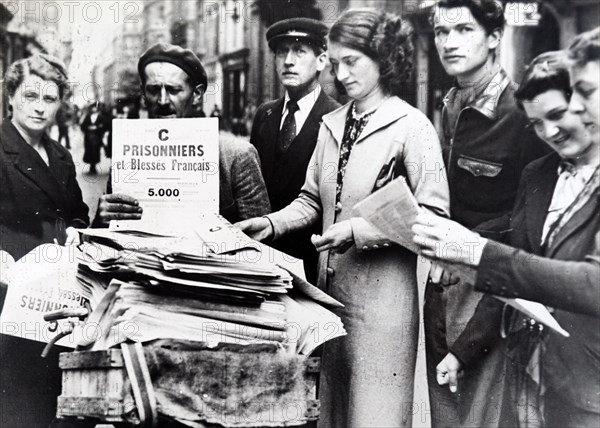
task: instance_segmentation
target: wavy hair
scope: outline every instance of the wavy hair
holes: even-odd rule
[[[413,49],[412,40],[412,29],[409,24],[398,16],[381,10],[369,8],[359,8],[346,10],[332,26],[329,32],[329,41],[334,42],[359,51],[366,55],[378,64],[380,75],[380,83],[385,93],[392,95],[400,95],[402,84],[409,80],[413,65],[412,60]]]
[[[600,60],[600,27],[596,27],[595,29],[582,33],[576,37],[568,48],[568,58],[576,65],[582,66],[588,62]]]
[[[36,55],[16,61],[9,66],[5,74],[4,81],[5,89],[8,96],[12,97],[20,86],[27,75],[36,75],[44,80],[54,82],[58,87],[61,100],[66,97],[69,91],[68,78],[65,65],[58,58],[45,54],[36,54]]]
[[[501,2],[497,0],[441,0],[437,3],[436,7],[443,8],[455,8],[464,7],[468,8],[475,19],[485,30],[488,35],[492,33],[495,30],[503,30],[506,22],[505,20],[503,6]],[[435,7],[430,17],[433,24],[435,9]]]
[[[526,70],[518,89],[514,94],[517,103],[521,109],[524,101],[532,101],[539,95],[550,90],[559,90],[565,94],[566,99],[569,99],[572,93],[567,65],[566,56],[564,51],[551,51],[539,55],[532,61]]]

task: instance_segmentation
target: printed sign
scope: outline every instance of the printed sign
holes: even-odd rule
[[[178,118],[165,119],[113,120],[113,142],[112,191],[129,195],[137,199],[143,210],[142,220],[111,221],[111,228],[119,230],[136,230],[159,234],[176,234],[201,213],[219,213],[219,177],[218,118]]]

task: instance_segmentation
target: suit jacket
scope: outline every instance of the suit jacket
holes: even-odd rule
[[[284,107],[284,97],[265,103],[258,108],[253,122],[250,143],[257,148],[261,163],[261,169],[273,211],[278,211],[292,202],[299,194],[304,182],[308,165],[316,144],[320,125],[322,121],[322,116],[340,107],[339,103],[330,97],[322,90],[301,129],[285,153],[279,153],[277,146],[279,130]],[[317,253],[310,241],[310,236],[314,233],[321,234],[321,226],[319,221],[312,229],[294,233],[278,240],[273,244],[278,249],[299,258],[304,259],[307,277],[313,283],[316,279],[316,273]]]
[[[572,405],[593,412],[600,413],[600,192],[596,192],[590,199],[567,223],[559,232],[549,248],[543,248],[540,243],[544,223],[558,177],[557,170],[560,160],[559,156],[554,153],[530,164],[524,172],[516,205],[511,222],[510,247],[491,241],[485,247],[479,268],[475,286],[477,290],[508,297],[517,297],[537,301],[555,308],[554,317],[571,335],[567,338],[550,331],[543,358],[543,375],[549,387]]]
[[[88,209],[82,198],[82,194],[76,179],[75,167],[69,152],[54,141],[44,137],[43,141],[49,160],[49,166],[45,164],[37,152],[25,142],[10,120],[5,120],[0,128],[0,248],[18,259],[38,245],[56,240],[64,242],[66,226],[86,227],[89,222]],[[39,357],[45,345],[37,342],[4,335],[0,335],[0,410],[0,426],[48,427],[56,412],[56,397],[60,394],[61,372],[58,366],[58,355],[61,348],[54,348],[46,359]],[[0,286],[0,310],[4,304],[6,289]]]
[[[419,111],[397,97],[389,97],[375,112],[355,142],[346,169],[340,204],[336,206],[337,167],[349,104],[324,116],[318,139],[301,193],[296,200],[282,210],[269,215],[277,237],[311,225],[322,219],[325,230],[335,222],[349,221],[353,230],[355,245],[342,254],[325,251],[320,253],[318,285],[346,306],[337,311],[348,333],[344,338],[328,342],[323,350],[321,423],[325,426],[407,426],[411,421],[398,403],[412,403],[414,370],[417,347],[418,315],[416,271],[416,255],[401,246],[391,244],[389,239],[353,212],[353,207],[379,187],[385,185],[383,177],[391,179],[390,166],[396,163],[404,165],[408,181],[418,202],[441,215],[448,215],[449,200],[438,136],[428,119]]]
[[[245,141],[221,136],[219,146],[219,179],[220,195],[219,210],[221,215],[233,223],[250,218],[263,216],[271,212],[267,191],[261,174],[258,154],[255,148]]]

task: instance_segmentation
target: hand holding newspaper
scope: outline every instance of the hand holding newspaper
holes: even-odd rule
[[[418,204],[408,185],[403,177],[399,177],[354,206],[354,211],[378,229],[390,239],[394,242],[418,254],[418,249],[417,245],[413,243],[413,234],[411,230],[421,209]]]
[[[418,254],[420,249],[413,241],[413,235],[412,228],[418,215],[421,210],[409,187],[403,177],[399,177],[354,206],[355,212],[374,226],[394,242]],[[539,303],[521,299],[512,299],[495,296],[495,297],[567,338],[570,334],[562,328],[545,306]],[[448,269],[456,271],[460,274],[462,283],[471,285],[475,283],[477,273],[476,268],[443,260],[436,259],[435,262]]]

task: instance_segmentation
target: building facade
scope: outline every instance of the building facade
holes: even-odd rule
[[[275,73],[273,56],[265,40],[266,28],[277,20],[298,16],[318,17],[330,26],[346,8],[375,7],[399,14],[409,21],[414,29],[414,69],[412,77],[402,92],[403,98],[427,114],[434,123],[439,123],[442,98],[453,83],[442,68],[433,41],[433,32],[428,18],[436,0],[168,0],[145,1],[138,27],[129,31],[130,42],[114,43],[114,58],[124,58],[123,64],[134,64],[139,53],[154,43],[161,41],[172,43],[191,49],[200,57],[207,71],[209,82],[204,99],[203,111],[208,115],[217,107],[221,112],[222,124],[226,129],[243,131],[243,122],[260,103],[282,96],[283,91]],[[514,80],[519,81],[527,63],[542,51],[564,48],[575,35],[597,26],[600,18],[600,3],[596,0],[522,0],[504,1],[507,25],[500,50],[501,62]],[[321,83],[328,93],[336,95],[331,74],[327,68],[321,75]],[[134,38],[136,30],[141,36],[141,40]]]
[[[72,53],[71,30],[70,23],[64,19],[62,10],[57,2],[46,0],[31,2],[0,2],[0,82],[8,66],[15,61],[37,53],[47,53],[57,57],[63,61],[68,68]],[[0,102],[0,118],[5,118],[8,114],[6,96]]]

